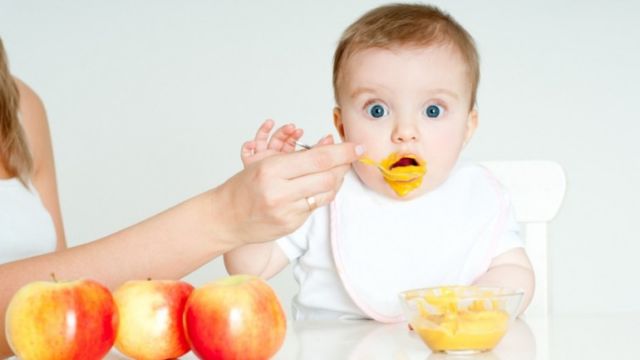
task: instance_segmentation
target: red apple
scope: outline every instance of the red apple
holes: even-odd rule
[[[5,324],[7,339],[12,350],[21,360],[77,359],[90,360],[103,358],[110,350],[115,340],[118,323],[117,309],[110,291],[104,286],[93,280],[84,279],[68,282],[42,281],[29,283],[21,288],[12,298],[7,308]]]
[[[259,277],[247,275],[235,275],[203,286],[193,291],[187,302],[184,315],[185,331],[193,352],[201,359],[233,359],[256,360],[268,359],[276,353],[283,343],[286,329],[286,317],[275,293],[269,285]]]
[[[113,294],[119,313],[119,327],[115,347],[123,354],[139,360],[154,359],[169,359],[176,358],[188,352],[190,348],[186,340],[183,328],[183,313],[187,299],[193,290],[193,286],[183,281],[165,280],[149,280],[145,281],[129,281],[120,286]]]

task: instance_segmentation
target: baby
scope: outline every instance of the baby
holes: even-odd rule
[[[498,182],[483,167],[459,161],[460,152],[471,138],[477,126],[476,93],[479,80],[479,61],[473,38],[455,20],[435,7],[422,5],[394,4],[373,9],[347,28],[339,42],[334,58],[333,81],[336,104],[333,112],[334,124],[342,140],[364,145],[367,153],[345,177],[343,185],[331,204],[314,209],[316,204],[330,202],[325,193],[309,198],[308,205],[313,213],[305,224],[291,235],[271,243],[247,246],[225,254],[225,264],[229,273],[253,273],[269,279],[291,262],[300,289],[292,304],[294,319],[369,318],[384,322],[402,321],[398,292],[408,289],[443,285],[478,285],[510,287],[524,290],[525,294],[520,313],[526,308],[533,294],[534,276],[508,197]],[[245,165],[276,151],[291,151],[303,132],[292,125],[281,127],[267,143],[274,122],[268,121],[261,127],[255,140],[245,144],[242,157]],[[324,138],[320,144],[332,141]]]

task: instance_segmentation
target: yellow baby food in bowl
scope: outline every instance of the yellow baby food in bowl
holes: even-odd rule
[[[425,344],[433,351],[459,354],[486,351],[493,349],[503,337],[515,315],[523,296],[523,292],[502,288],[466,286],[455,286],[451,287],[438,287],[405,291],[400,294],[406,318]]]

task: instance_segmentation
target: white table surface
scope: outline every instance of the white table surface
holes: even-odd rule
[[[285,342],[283,346],[274,358],[278,359],[331,360],[337,359],[364,360],[390,359],[395,360],[454,360],[477,359],[488,360],[579,359],[583,360],[598,359],[608,360],[631,359],[640,359],[640,354],[637,350],[640,344],[640,313],[630,315],[592,315],[554,316],[547,318],[534,317],[516,320],[506,335],[493,351],[474,355],[462,356],[431,353],[415,333],[408,331],[406,323],[386,325],[370,321],[289,322]],[[113,351],[106,359],[125,359]],[[193,353],[189,353],[180,359],[197,359]]]

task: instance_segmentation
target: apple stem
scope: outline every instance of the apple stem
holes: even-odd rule
[[[153,278],[149,277],[148,276],[147,281],[151,281],[152,279]]]
[[[50,274],[50,275],[53,280],[53,281],[57,283],[58,281],[56,277],[54,272],[53,272],[51,273]]]

